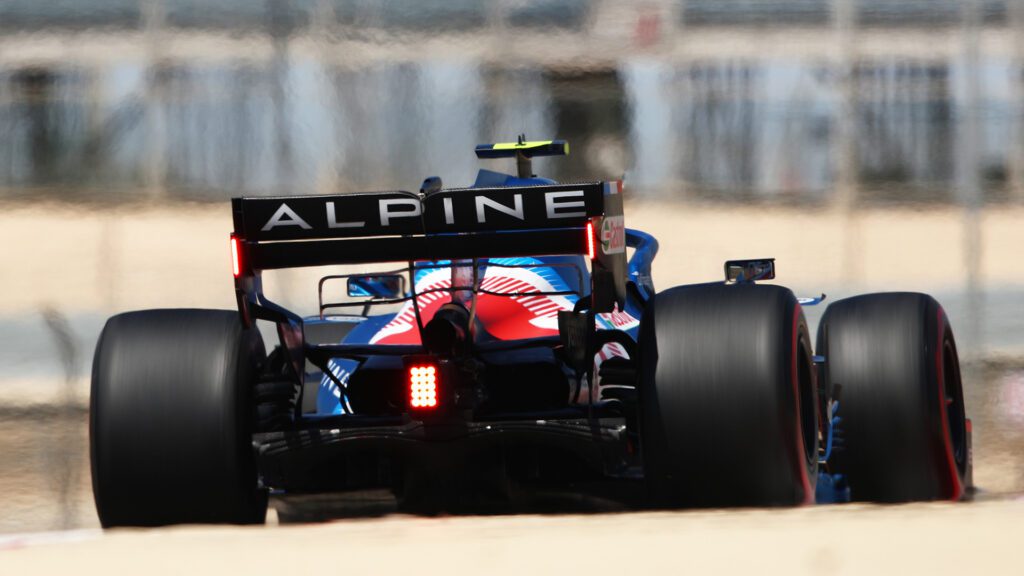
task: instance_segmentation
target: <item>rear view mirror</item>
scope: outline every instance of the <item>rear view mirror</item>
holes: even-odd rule
[[[726,282],[747,283],[763,280],[775,279],[774,257],[765,259],[745,260],[731,260],[724,263]]]
[[[391,299],[403,297],[405,293],[405,276],[397,274],[383,274],[379,275],[360,275],[347,277],[347,293],[349,297],[363,297]]]

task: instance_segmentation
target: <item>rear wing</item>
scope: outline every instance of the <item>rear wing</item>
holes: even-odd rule
[[[305,343],[302,317],[267,299],[262,290],[262,270],[340,264],[549,255],[590,255],[591,267],[590,315],[625,308],[627,268],[626,243],[620,181],[574,184],[492,188],[443,189],[419,194],[402,191],[308,196],[236,198],[232,200],[234,231],[230,238],[237,305],[244,326],[251,327],[256,319],[274,321],[295,373],[301,374],[310,349]]]
[[[232,204],[239,275],[257,273],[261,270],[339,264],[488,257],[568,254],[587,254],[598,243],[609,255],[620,248],[624,255],[624,232],[619,181],[576,184],[493,188],[443,189],[426,195],[401,191],[309,196],[233,198]],[[603,240],[585,235],[588,225],[606,236]]]

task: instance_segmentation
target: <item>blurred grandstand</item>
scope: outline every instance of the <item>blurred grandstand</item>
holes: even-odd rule
[[[472,145],[520,133],[567,138],[575,148],[570,160],[539,168],[562,178],[627,176],[637,193],[734,200],[973,202],[1024,199],[1024,0],[508,0],[218,0],[2,0],[0,9],[0,199],[123,200],[142,198],[221,200],[237,193],[303,193],[386,187],[415,188],[424,176],[440,169],[446,182],[467,183],[476,168]]]

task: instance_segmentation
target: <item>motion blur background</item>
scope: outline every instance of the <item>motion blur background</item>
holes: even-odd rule
[[[536,162],[537,172],[561,180],[626,177],[628,225],[653,231],[663,242],[654,280],[660,286],[718,278],[726,258],[776,256],[780,281],[804,296],[827,292],[832,299],[864,290],[923,290],[937,294],[953,320],[966,366],[968,411],[976,418],[977,482],[990,493],[1019,492],[1024,486],[1024,56],[1024,0],[379,0],[0,0],[0,492],[4,499],[0,532],[94,526],[87,451],[88,380],[94,343],[107,316],[127,309],[175,306],[232,307],[227,246],[230,196],[418,188],[423,177],[439,174],[449,186],[470,184],[479,165],[471,150],[479,142],[558,137],[571,141],[572,156]],[[289,271],[269,279],[269,292],[300,308],[315,296],[314,275]],[[822,310],[808,310],[813,329]]]

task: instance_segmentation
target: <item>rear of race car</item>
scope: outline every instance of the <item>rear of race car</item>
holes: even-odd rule
[[[517,158],[518,176],[482,170],[471,188],[444,189],[439,178],[427,178],[420,191],[234,199],[230,243],[237,310],[147,310],[116,315],[104,327],[93,364],[90,441],[95,500],[103,526],[209,522],[258,523],[266,516],[267,496],[386,488],[410,511],[499,510],[522,496],[565,491],[654,506],[762,506],[862,500],[890,502],[963,498],[971,488],[971,437],[953,332],[940,304],[926,294],[882,293],[843,299],[827,307],[814,345],[803,310],[825,298],[798,298],[785,286],[759,283],[775,277],[774,259],[726,261],[724,281],[678,286],[655,294],[650,269],[659,245],[650,235],[624,228],[621,182],[558,184],[532,175],[532,156],[567,152],[565,142],[526,142],[477,147],[478,157]],[[328,274],[319,279],[317,314],[304,317],[270,300],[262,289],[265,270],[341,266],[364,267],[354,272]],[[267,353],[258,325],[273,327],[279,343]]]
[[[619,182],[562,185],[539,183],[532,185],[308,197],[236,199],[232,244],[240,318],[248,325],[260,319],[275,323],[283,345],[272,355],[279,379],[292,380],[300,394],[310,393],[300,382],[310,374],[321,377],[316,400],[279,404],[283,413],[255,435],[261,481],[269,488],[292,493],[383,487],[393,489],[407,508],[455,507],[507,500],[511,483],[596,483],[637,476],[635,427],[629,427],[635,377],[635,336],[642,299],[627,290],[626,241]],[[390,262],[406,265],[391,274],[350,274],[325,277],[321,282],[319,317],[303,318],[271,302],[262,292],[261,271],[289,267]],[[311,342],[307,334],[326,324],[350,324],[339,339]],[[358,299],[343,302],[324,301],[324,286],[343,281]],[[391,315],[366,313],[384,304],[399,307]],[[343,308],[361,310],[361,314],[341,314]]]

